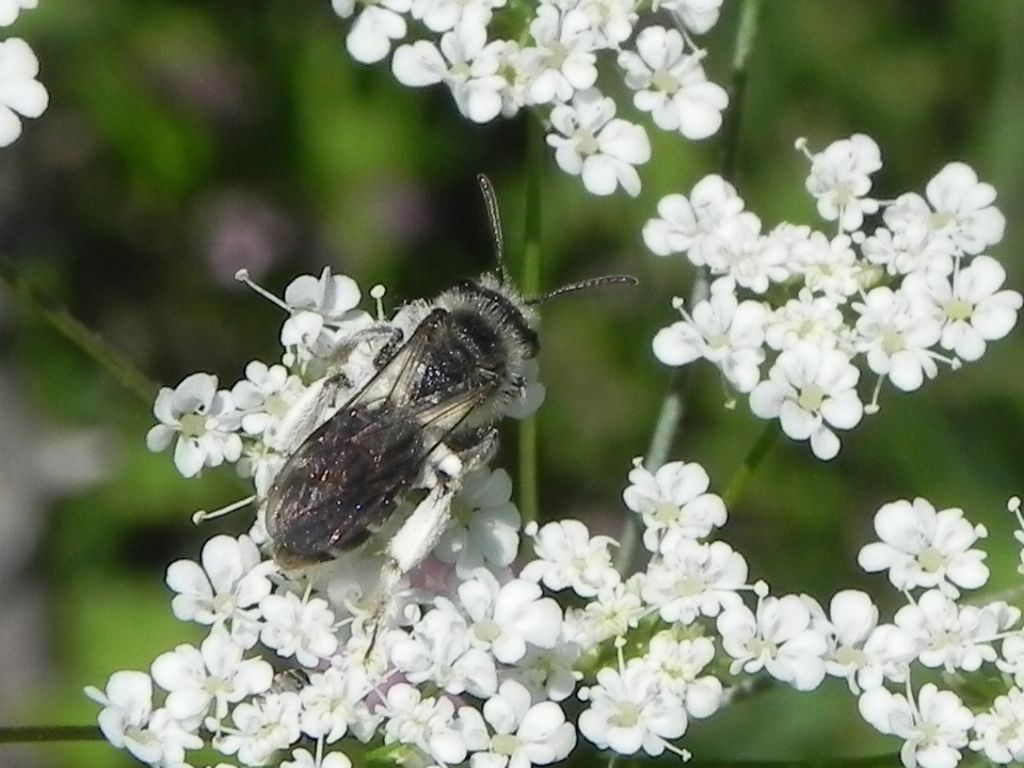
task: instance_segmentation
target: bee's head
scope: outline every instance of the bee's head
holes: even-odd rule
[[[462,280],[438,297],[436,304],[451,313],[451,320],[460,330],[460,336],[474,348],[477,358],[483,362],[493,361],[496,366],[516,372],[529,360],[537,356],[539,345],[536,329],[537,312],[530,302],[523,299],[514,286],[493,274],[486,273],[475,280]]]

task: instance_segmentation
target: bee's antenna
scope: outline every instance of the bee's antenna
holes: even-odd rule
[[[503,236],[501,222],[496,193],[490,180],[485,174],[478,174],[477,179],[485,204],[495,250],[498,274],[502,283],[507,283],[507,275],[503,258]]]
[[[538,297],[526,300],[525,304],[532,305],[544,303],[553,298],[582,290],[609,285],[636,285],[640,282],[635,277],[628,275],[608,275],[600,277],[592,278],[562,286]]]

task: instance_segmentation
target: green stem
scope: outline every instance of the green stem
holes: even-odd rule
[[[18,268],[8,259],[0,257],[0,278],[8,287],[14,296],[37,314],[73,344],[96,362],[124,387],[135,395],[147,405],[151,405],[158,388],[121,353],[71,315],[59,302],[45,295],[20,274]]]
[[[542,180],[544,164],[544,142],[543,127],[538,119],[531,116],[528,120],[527,153],[527,172],[523,254],[520,287],[525,296],[536,296],[540,295],[540,280],[542,249]],[[519,508],[524,523],[537,520],[539,504],[538,479],[538,428],[536,416],[532,415],[520,422],[518,433],[519,465]]]
[[[103,740],[104,736],[97,726],[0,726],[0,744],[32,743],[72,741],[94,741]]]
[[[734,181],[737,173],[740,144],[740,129],[744,107],[749,59],[757,36],[761,0],[747,0],[742,4],[732,60],[730,84],[728,89],[730,110],[726,113],[723,128],[722,176],[727,180]]]
[[[770,421],[765,426],[760,436],[748,452],[740,466],[734,473],[727,485],[722,497],[727,508],[731,507],[741,498],[754,474],[774,444],[779,434],[779,430],[775,421]]]

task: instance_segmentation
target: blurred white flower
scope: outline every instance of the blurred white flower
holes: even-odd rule
[[[841,229],[848,232],[859,229],[862,225],[864,216],[876,213],[879,207],[878,201],[866,197],[871,188],[870,175],[882,168],[880,149],[874,140],[863,134],[854,134],[848,138],[835,141],[819,153],[811,155],[812,165],[805,187],[816,198],[818,213],[827,221],[838,221]]]
[[[21,135],[22,127],[18,115],[37,119],[46,109],[49,102],[49,94],[43,85],[36,80],[39,70],[38,60],[29,45],[19,37],[0,41],[0,147],[8,146]],[[0,13],[13,20],[10,0],[0,6]],[[17,15],[18,9],[15,5],[12,12]]]
[[[1007,289],[1000,290],[1006,278],[1005,271],[999,262],[989,256],[975,256],[967,266],[959,269],[950,276],[911,274],[903,281],[903,290],[913,301],[920,301],[932,307],[942,322],[941,345],[966,361],[975,361],[985,353],[987,342],[1005,337],[1014,327],[1024,299],[1019,292]]]
[[[331,0],[334,11],[343,19],[354,15],[357,5],[362,9],[352,25],[346,38],[346,48],[354,60],[367,64],[378,62],[386,58],[390,51],[392,42],[403,38],[408,30],[403,14],[410,12],[412,0],[375,0],[371,3],[357,2],[357,0]]]
[[[979,254],[988,246],[1002,241],[1006,219],[994,205],[997,191],[989,184],[980,182],[975,171],[963,162],[953,162],[946,165],[926,186],[926,200],[916,193],[908,193],[901,196],[885,210],[884,221],[896,233],[912,228],[923,229],[927,232],[949,237],[957,248],[969,254]]]

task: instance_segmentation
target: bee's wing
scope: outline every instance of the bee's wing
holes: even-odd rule
[[[348,403],[310,435],[288,459],[268,494],[266,524],[277,549],[297,560],[321,559],[326,554],[355,547],[383,525],[419,477],[425,460],[473,410],[493,393],[489,381],[445,397],[441,395],[414,399],[418,382],[430,365],[432,352],[445,343],[447,313],[437,309],[421,322],[412,336]]]
[[[446,321],[448,314],[445,310],[435,309],[421,321],[407,342],[399,348],[395,354],[385,362],[364,386],[346,404],[341,410],[375,406],[386,403],[393,408],[409,404],[415,397],[417,381],[434,352],[445,343],[445,338],[449,331]]]

